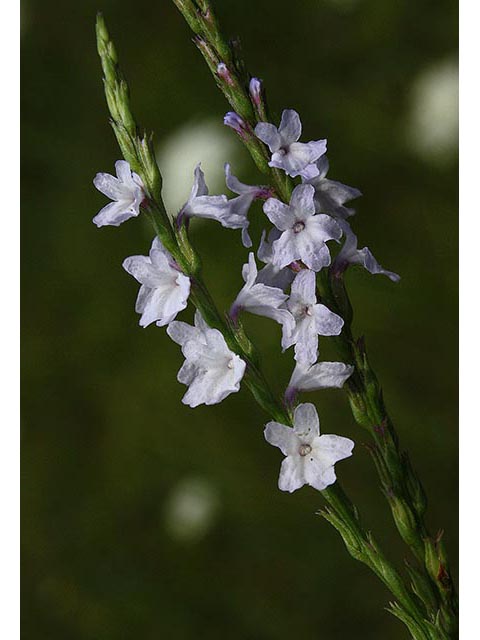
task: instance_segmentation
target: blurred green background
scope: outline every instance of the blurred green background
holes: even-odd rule
[[[212,194],[222,191],[222,163],[230,158],[235,173],[246,182],[262,181],[232,133],[221,125],[227,106],[215,86],[183,20],[170,1],[22,1],[23,229],[23,639],[28,640],[191,639],[406,638],[403,627],[383,610],[390,596],[371,574],[348,556],[338,535],[315,514],[323,499],[309,487],[289,496],[276,489],[281,453],[264,442],[261,430],[266,418],[244,388],[218,406],[191,409],[180,404],[185,388],[174,379],[183,358],[161,328],[140,329],[134,307],[138,284],[120,268],[124,256],[147,252],[152,234],[145,220],[132,220],[118,228],[96,229],[90,220],[106,201],[91,185],[96,171],[112,172],[119,153],[108,123],[94,38],[95,11],[103,9],[129,82],[137,120],[155,131],[167,202],[175,209],[190,188],[194,164],[202,159]],[[364,333],[392,415],[422,477],[430,498],[429,520],[433,528],[444,527],[456,574],[457,530],[457,6],[446,0],[296,0],[221,0],[217,11],[227,33],[241,35],[249,71],[265,80],[271,105],[277,116],[285,106],[298,109],[304,123],[304,139],[329,138],[330,177],[362,189],[354,225],[362,245],[367,244],[384,266],[402,274],[400,285],[358,270],[348,274],[357,334]],[[404,558],[372,468],[342,391],[331,390],[303,397],[317,403],[324,431],[350,436],[358,442],[353,458],[338,465],[338,475],[382,543],[399,562]],[[209,221],[192,225],[194,238],[204,257],[206,278],[223,309],[228,307],[241,285],[240,269],[247,256],[237,234]],[[252,315],[245,324],[261,346],[266,371],[279,393],[291,374],[292,353],[279,354],[279,327]],[[259,208],[253,225],[256,241],[262,225]],[[321,346],[324,358],[332,355],[326,339]]]

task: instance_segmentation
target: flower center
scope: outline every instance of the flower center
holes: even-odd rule
[[[296,234],[304,230],[305,226],[305,223],[302,221],[298,221],[294,224],[293,229],[294,233]]]
[[[309,454],[312,450],[311,446],[307,444],[302,444],[299,449],[299,455],[303,457]]]

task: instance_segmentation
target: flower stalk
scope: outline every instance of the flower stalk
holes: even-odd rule
[[[408,587],[400,574],[387,559],[370,533],[361,525],[357,510],[337,482],[321,492],[328,504],[320,513],[341,535],[350,554],[370,568],[390,590],[396,601],[390,605],[390,612],[404,622],[415,640],[446,640],[456,635],[456,600],[449,572],[447,557],[441,534],[432,540],[424,523],[426,503],[424,491],[406,455],[400,451],[397,435],[385,409],[380,385],[369,363],[363,341],[354,341],[351,331],[352,311],[341,273],[326,269],[321,272],[318,284],[322,300],[345,320],[343,332],[333,339],[345,361],[355,366],[355,372],[346,384],[355,420],[371,434],[373,441],[369,448],[399,532],[421,565],[421,569],[408,566],[412,587]],[[146,196],[141,206],[164,247],[168,250],[191,284],[190,299],[208,325],[222,334],[228,347],[246,363],[245,381],[256,401],[273,420],[288,426],[293,424],[291,408],[274,396],[262,372],[257,351],[237,318],[224,317],[218,310],[202,277],[200,259],[188,236],[187,225],[172,225],[161,196],[162,180],[155,157],[151,136],[141,135],[131,110],[128,86],[118,66],[117,54],[108,33],[103,16],[97,16],[97,45],[103,68],[105,91],[112,127],[124,157],[143,182]],[[259,82],[249,84],[237,43],[229,43],[223,37],[208,0],[173,0],[196,35],[194,41],[202,53],[217,83],[239,118],[239,136],[246,145],[259,169],[271,176],[276,195],[285,203],[289,203],[294,184],[289,176],[269,164],[265,145],[254,134],[255,125],[268,116],[263,88]]]

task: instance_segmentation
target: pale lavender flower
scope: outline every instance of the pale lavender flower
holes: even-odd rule
[[[316,213],[324,213],[341,219],[345,219],[354,214],[354,210],[344,206],[346,202],[360,197],[363,194],[358,189],[345,185],[337,181],[331,180],[326,178],[329,168],[329,161],[325,155],[315,162],[318,170],[318,175],[312,178],[303,180],[303,182],[310,184],[315,188],[315,193],[314,197],[315,209]]]
[[[181,272],[170,254],[156,237],[153,241],[150,251],[149,256],[132,256],[125,259],[122,266],[131,275],[141,284],[136,303],[135,309],[141,316],[139,323],[143,328],[156,321],[157,326],[163,326],[171,322],[181,310],[185,309],[190,291],[190,279]]]
[[[191,326],[185,323],[177,321],[171,322],[167,329],[168,335],[176,342],[181,345],[185,361],[178,373],[177,380],[189,387],[182,400],[183,403],[193,408],[202,404],[210,405],[219,403],[232,393],[238,392],[242,378],[245,372],[246,364],[241,358],[229,349],[221,332],[207,326],[198,310],[195,315],[195,326]]]
[[[401,279],[399,275],[391,271],[384,269],[378,262],[367,247],[365,247],[359,250],[357,237],[346,222],[342,222],[342,227],[344,231],[345,239],[344,243],[340,251],[336,257],[332,266],[332,272],[342,273],[350,264],[357,264],[362,266],[372,274],[381,274],[387,276],[392,282],[397,282]]]
[[[302,270],[296,276],[292,284],[291,293],[286,305],[295,320],[295,328],[282,341],[283,351],[295,344],[295,360],[306,365],[311,365],[317,361],[318,353],[318,336],[340,335],[344,322],[342,318],[328,309],[324,304],[317,304],[315,289],[316,285],[315,272],[308,270]]]
[[[289,297],[281,289],[269,286],[262,283],[257,283],[256,280],[258,273],[255,261],[254,253],[250,251],[249,258],[249,262],[243,266],[242,273],[245,284],[232,305],[230,312],[231,317],[235,321],[241,311],[245,310],[253,314],[268,317],[282,325],[283,331],[285,337],[294,329],[295,322],[290,312],[286,308],[280,308]]]
[[[225,166],[226,183],[229,189],[239,196],[229,199],[225,195],[211,196],[202,194],[191,196],[182,211],[183,215],[214,219],[227,228],[242,229],[242,241],[245,247],[250,247],[252,243],[248,231],[249,224],[248,213],[251,205],[256,198],[266,198],[269,192],[265,187],[247,185],[240,182],[231,172],[228,162]],[[203,173],[199,171],[203,178]]]
[[[334,466],[337,462],[351,456],[354,446],[354,442],[348,438],[335,435],[320,435],[318,414],[314,405],[310,403],[305,403],[297,406],[294,413],[294,427],[292,428],[277,422],[270,422],[265,426],[264,435],[267,442],[279,448],[285,456],[281,466],[278,484],[279,490],[292,492],[307,484],[320,491],[335,483],[336,477]]]
[[[326,152],[327,145],[326,140],[311,141],[307,143],[298,142],[302,131],[302,127],[298,112],[288,109],[283,111],[279,128],[272,124],[264,122],[258,123],[254,130],[257,137],[268,146],[272,154],[269,166],[282,169],[292,177],[301,176],[308,179],[318,175],[318,169],[314,163],[321,156]]]
[[[199,162],[194,169],[194,180],[188,200],[182,207],[178,215],[177,223],[180,224],[184,218],[188,218],[195,215],[192,208],[192,204],[198,199],[196,198],[208,196],[209,202],[211,202],[213,206],[218,206],[226,202],[227,198],[223,195],[219,196],[209,196],[208,195],[209,191],[205,181],[204,173]]]
[[[275,266],[273,262],[273,242],[279,239],[281,232],[275,227],[269,231],[267,239],[265,229],[262,233],[260,244],[257,252],[257,256],[266,266],[259,271],[256,281],[266,285],[279,288],[285,291],[291,284],[295,276],[295,271],[287,267],[281,269]]]
[[[292,405],[300,391],[311,391],[328,388],[341,388],[346,380],[352,375],[355,367],[339,362],[320,362],[313,365],[305,364],[301,362],[297,362],[287,387],[285,394],[285,399],[288,405]]]
[[[275,227],[283,232],[278,240],[273,242],[273,264],[278,268],[283,268],[297,260],[302,260],[308,268],[317,271],[330,264],[330,252],[325,242],[332,239],[339,240],[342,234],[342,230],[334,219],[330,216],[322,214],[315,214],[314,196],[315,192],[313,185],[302,184],[294,187],[289,206],[274,198],[270,198],[264,203],[263,210]]]
[[[119,160],[115,164],[117,178],[107,173],[98,173],[93,180],[94,186],[103,194],[114,201],[102,208],[98,214],[92,219],[98,228],[107,225],[114,226],[118,226],[130,218],[138,216],[140,212],[140,206],[145,197],[145,193],[143,183],[139,175],[131,171],[129,163],[123,160]]]

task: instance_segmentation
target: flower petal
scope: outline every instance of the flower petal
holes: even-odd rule
[[[263,210],[269,219],[276,228],[283,231],[291,228],[295,222],[295,217],[294,213],[289,206],[280,201],[275,198],[270,198],[263,204]]]
[[[322,463],[325,467],[332,466],[337,462],[351,456],[354,448],[355,444],[351,439],[333,434],[323,434],[316,439],[312,445],[312,449],[315,455]]]
[[[280,135],[277,129],[273,124],[261,122],[257,124],[254,130],[256,136],[263,142],[267,145],[272,153],[278,150],[282,144],[282,140]]]
[[[93,181],[93,183],[97,190],[109,198],[116,201],[123,199],[125,195],[125,190],[118,179],[106,173],[97,173]]]
[[[119,226],[125,221],[131,218],[139,215],[139,211],[135,211],[130,203],[126,203],[123,201],[118,202],[112,202],[103,207],[97,215],[93,219],[94,224],[98,227],[107,226]]]
[[[320,335],[327,336],[338,335],[341,333],[344,323],[343,319],[341,317],[330,310],[324,304],[316,304],[313,310],[315,321],[316,332]]]
[[[304,474],[304,466],[303,459],[299,456],[288,456],[282,461],[278,484],[279,489],[283,491],[292,492],[302,487],[306,482]]]
[[[309,184],[300,184],[295,187],[292,193],[290,201],[290,207],[294,209],[297,220],[305,220],[315,214],[315,209],[314,200],[315,190],[313,186]]]
[[[315,305],[317,301],[316,294],[316,276],[315,272],[309,269],[301,269],[295,277],[291,289],[291,297],[293,301],[297,302],[297,298],[303,306],[311,305]]]
[[[304,444],[310,444],[313,442],[314,438],[319,436],[319,421],[317,411],[315,407],[312,403],[304,403],[297,406],[294,412],[294,429],[295,433],[301,440]]]
[[[295,110],[289,109],[285,109],[282,113],[280,125],[278,131],[281,137],[282,142],[282,146],[288,146],[298,141],[301,135],[302,127],[299,115]]]
[[[277,422],[272,421],[267,423],[264,430],[264,437],[268,443],[279,448],[285,456],[292,454],[298,451],[300,443],[292,428]]]

